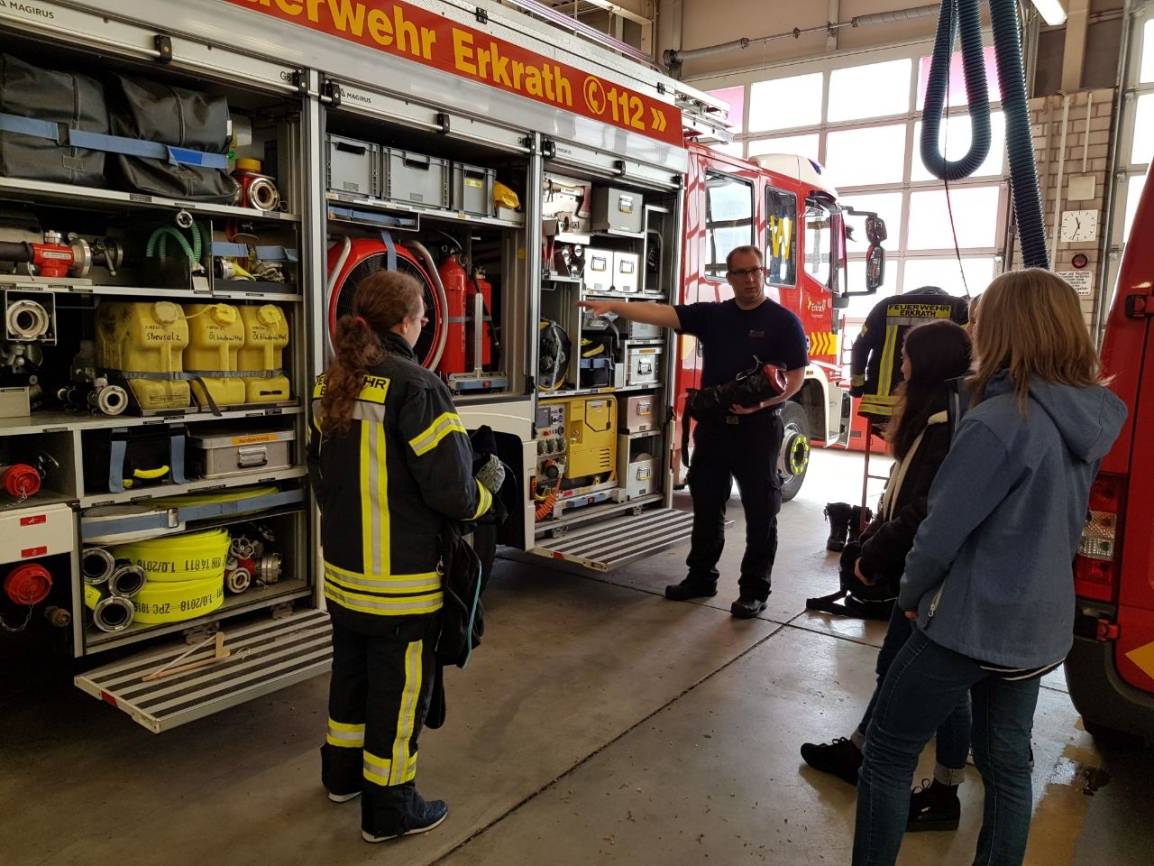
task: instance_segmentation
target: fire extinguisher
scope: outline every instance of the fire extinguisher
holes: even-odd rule
[[[438,272],[444,287],[447,300],[446,319],[447,342],[438,369],[445,374],[458,374],[466,372],[466,345],[467,341],[466,320],[466,302],[468,275],[460,256],[457,252],[452,252],[444,258],[439,267]]]
[[[476,352],[473,342],[469,341],[469,364],[474,369],[490,369],[492,362],[493,327],[491,314],[493,293],[493,286],[486,278],[483,268],[475,268],[467,286],[467,308],[471,325],[476,308],[476,296],[480,294],[482,301],[481,359],[479,364],[474,356]]]

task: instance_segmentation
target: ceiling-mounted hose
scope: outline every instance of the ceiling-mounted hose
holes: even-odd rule
[[[943,0],[926,91],[920,145],[922,161],[931,174],[943,180],[952,181],[970,176],[987,158],[991,141],[991,131],[987,81],[985,71],[979,6],[975,0]],[[947,160],[940,147],[940,129],[945,110],[955,34],[960,39],[972,133],[970,147],[965,156],[955,161]]]
[[[988,153],[989,127],[989,109],[980,39],[980,0],[943,0],[940,15],[923,120],[922,155],[927,168],[938,177],[956,181],[973,173]],[[1024,266],[1049,268],[1045,231],[1027,101],[1016,5],[1016,0],[990,0],[991,18],[1003,111],[1006,122],[1006,141],[1015,214]],[[955,26],[960,29],[973,135],[970,152],[955,164],[947,162],[938,149],[937,138],[943,106],[945,83],[948,79]],[[983,129],[987,144],[980,156],[977,147]]]

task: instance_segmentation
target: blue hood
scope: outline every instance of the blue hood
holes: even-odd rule
[[[1077,387],[1040,380],[1033,380],[1029,388],[1031,397],[1047,414],[1056,427],[1070,452],[1085,463],[1100,460],[1109,452],[1122,427],[1126,416],[1126,404],[1104,386]],[[1002,373],[992,379],[987,388],[987,396],[1012,392],[1013,386],[1008,374]]]

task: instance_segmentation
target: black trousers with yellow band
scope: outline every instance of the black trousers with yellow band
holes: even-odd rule
[[[364,617],[344,611],[337,605],[331,605],[333,655],[327,736],[322,749],[322,781],[328,791],[339,795],[362,791],[362,828],[375,835],[400,835],[410,828],[414,812],[418,741],[429,705],[434,678],[434,652],[439,623],[439,615],[400,618]]]

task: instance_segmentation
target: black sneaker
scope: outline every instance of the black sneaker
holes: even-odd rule
[[[675,601],[686,601],[691,599],[712,597],[717,594],[716,586],[692,577],[687,577],[678,584],[666,586],[664,595],[667,599]]]
[[[934,831],[952,831],[958,828],[960,820],[960,804],[956,786],[948,786],[935,781],[923,780],[921,787],[912,792],[907,827],[907,832]]]
[[[362,838],[368,843],[378,843],[410,835],[425,833],[440,825],[447,818],[448,810],[447,804],[441,800],[421,801],[419,811],[407,821],[408,828],[400,832],[386,835],[377,835],[366,830],[362,830]]]
[[[806,743],[801,746],[801,756],[806,763],[816,770],[831,774],[853,786],[857,786],[859,769],[863,760],[862,751],[848,738],[838,738],[830,743],[820,744]]]
[[[767,601],[745,596],[741,596],[731,604],[731,613],[733,617],[744,619],[748,619],[753,618],[766,609],[767,605]]]

